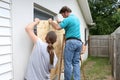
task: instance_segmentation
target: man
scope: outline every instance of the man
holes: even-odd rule
[[[59,13],[63,16],[64,20],[62,21],[58,24],[55,23],[51,20],[53,19],[50,19],[48,20],[51,25],[56,29],[58,30],[63,29],[65,30],[65,36],[66,40],[64,52],[64,74],[65,80],[71,80],[72,76],[72,72],[73,74],[73,76],[74,80],[80,80],[80,66],[79,62],[80,58],[80,54],[82,45],[82,43],[80,39],[80,22],[79,20],[75,15],[71,14],[72,10],[66,6],[62,7]]]

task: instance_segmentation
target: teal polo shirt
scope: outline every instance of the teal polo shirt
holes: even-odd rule
[[[59,24],[61,28],[65,30],[65,35],[66,39],[72,37],[78,38],[79,40],[80,36],[80,21],[75,15],[71,14],[60,23]]]

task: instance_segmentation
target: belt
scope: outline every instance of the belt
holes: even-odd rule
[[[66,41],[69,40],[73,39],[78,40],[82,42],[81,39],[74,37],[70,37],[66,39]]]

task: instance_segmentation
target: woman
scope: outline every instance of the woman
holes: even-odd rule
[[[50,80],[50,69],[54,67],[55,67],[55,66],[57,62],[57,58],[55,54],[53,45],[56,41],[57,37],[54,31],[52,31],[48,32],[45,38],[46,42],[44,42],[34,34],[33,29],[34,29],[34,25],[35,26],[41,21],[37,18],[36,17],[35,21],[29,24],[28,25],[25,29],[28,34],[32,40],[34,44],[34,45],[31,56],[30,57],[29,63],[28,64],[27,71],[25,76],[25,80]]]

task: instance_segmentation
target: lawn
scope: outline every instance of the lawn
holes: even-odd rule
[[[111,73],[111,65],[109,61],[109,58],[103,57],[88,57],[88,59],[82,64],[81,73],[81,80],[107,80],[112,80]],[[83,69],[84,71],[85,79],[84,78],[83,73]]]

